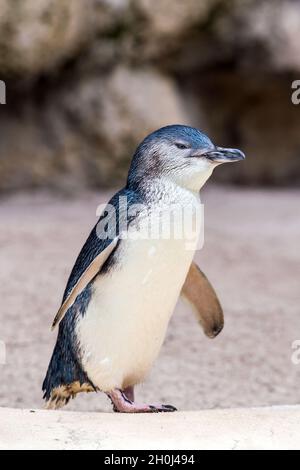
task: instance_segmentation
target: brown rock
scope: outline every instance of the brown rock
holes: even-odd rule
[[[0,70],[2,74],[21,77],[33,76],[55,69],[71,58],[78,55],[83,47],[87,47],[88,43],[92,43],[96,33],[104,32],[113,26],[128,5],[128,0],[122,0],[110,2],[106,0],[41,0],[37,1],[31,0],[14,1],[8,0],[0,0]]]
[[[177,122],[190,123],[207,131],[219,144],[241,146],[250,157],[241,165],[221,167],[215,176],[225,182],[284,184],[300,181],[299,146],[300,109],[291,103],[291,82],[299,78],[300,66],[298,47],[300,28],[300,3],[292,0],[200,0],[162,0],[158,2],[147,0],[43,0],[37,2],[0,0],[0,78],[7,81],[7,105],[0,107],[0,190],[46,186],[72,189],[84,186],[114,185],[124,178],[132,151],[145,134],[163,125]]]
[[[119,67],[106,77],[87,77],[52,92],[42,106],[32,106],[30,101],[25,101],[22,106],[22,113],[0,114],[0,126],[2,134],[0,144],[0,191],[21,187],[51,186],[67,191],[86,186],[102,185],[107,186],[124,180],[132,153],[139,142],[150,132],[161,126],[176,122],[188,122],[187,114],[172,80],[152,69],[133,71],[125,67]]]

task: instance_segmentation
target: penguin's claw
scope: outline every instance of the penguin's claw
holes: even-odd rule
[[[170,412],[178,411],[174,406],[170,405],[157,404],[153,405],[142,404],[138,404],[132,401],[130,401],[122,390],[117,389],[112,391],[107,394],[111,401],[113,405],[113,409],[115,412],[128,413],[149,413]]]
[[[157,406],[149,405],[149,407],[151,412],[173,412],[178,410],[173,406],[171,405],[165,405],[161,404],[163,405],[155,405]]]

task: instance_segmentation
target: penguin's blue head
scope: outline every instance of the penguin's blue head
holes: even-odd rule
[[[223,163],[234,162],[245,159],[245,155],[240,150],[217,147],[212,142],[206,135],[197,129],[192,127],[181,125],[172,125],[161,128],[147,136],[144,140],[138,147],[133,157],[128,178],[128,185],[135,185],[145,181],[150,178],[166,178],[182,186],[192,190],[199,190],[210,176],[215,167]]]

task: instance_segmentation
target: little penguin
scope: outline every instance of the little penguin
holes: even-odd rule
[[[180,294],[190,303],[207,336],[213,338],[219,334],[224,324],[222,308],[213,288],[206,277],[193,261],[200,233],[198,226],[194,240],[189,230],[181,232],[181,236],[175,236],[171,230],[161,235],[160,225],[168,219],[168,208],[175,207],[194,214],[201,210],[200,190],[212,174],[214,168],[223,163],[241,161],[246,157],[240,150],[218,147],[200,130],[185,125],[171,125],[159,129],[147,136],[135,151],[130,167],[126,186],[112,197],[89,236],[76,261],[67,283],[61,306],[53,322],[53,327],[59,326],[57,340],[43,385],[44,398],[48,409],[60,408],[81,392],[103,391],[112,402],[114,411],[131,413],[144,412],[169,412],[177,409],[170,405],[137,403],[134,398],[134,386],[143,381],[158,355],[164,340],[168,324]],[[179,224],[179,219],[173,218],[173,225]]]

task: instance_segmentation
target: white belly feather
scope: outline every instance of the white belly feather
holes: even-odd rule
[[[158,354],[164,339],[167,327],[195,252],[186,248],[185,239],[133,240],[129,239],[121,241],[119,261],[108,274],[100,275],[94,282],[92,299],[83,318],[79,320],[76,331],[82,353],[82,364],[93,384],[103,391],[109,391],[115,388],[123,388],[140,382],[145,376]]]

